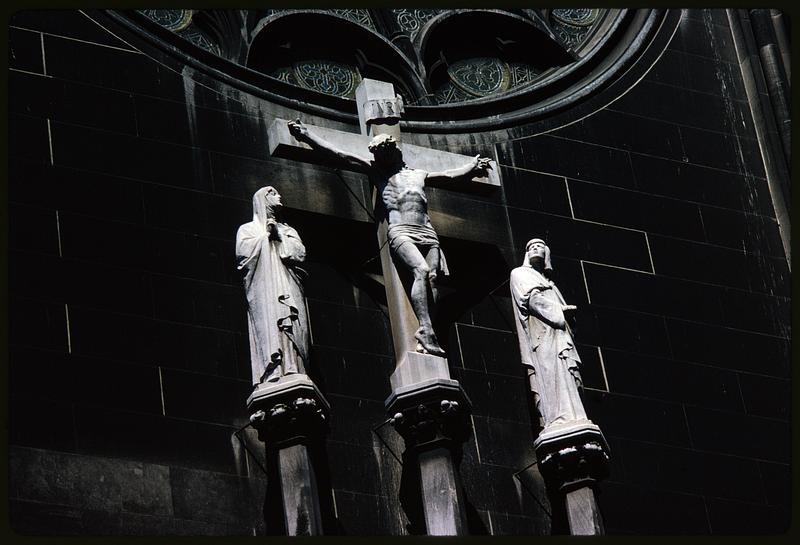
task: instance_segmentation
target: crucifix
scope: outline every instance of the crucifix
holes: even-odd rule
[[[305,125],[298,121],[275,120],[269,130],[270,153],[275,156],[317,162],[333,162],[340,167],[367,173],[374,188],[376,218],[382,267],[397,367],[390,378],[392,392],[385,404],[392,423],[405,440],[407,459],[414,459],[419,473],[419,487],[427,534],[432,535],[466,535],[466,521],[464,501],[453,455],[468,436],[469,399],[458,382],[450,377],[446,356],[433,330],[430,314],[436,295],[436,281],[439,275],[447,274],[447,265],[427,209],[426,186],[461,188],[500,185],[497,168],[490,159],[466,156],[402,143],[399,122],[403,108],[402,101],[390,83],[367,79],[361,82],[356,92],[361,135]]]

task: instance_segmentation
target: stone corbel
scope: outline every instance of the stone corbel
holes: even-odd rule
[[[469,404],[463,400],[460,402],[454,399],[434,400],[409,407],[394,414],[389,422],[403,438],[407,448],[424,449],[432,448],[446,442],[459,445],[469,437]]]
[[[534,444],[541,474],[550,487],[561,492],[568,492],[582,487],[591,486],[607,476],[609,469],[609,447],[598,427],[587,420],[585,424],[566,429],[561,432],[551,433],[544,432]]]
[[[259,439],[265,442],[269,448],[282,448],[291,444],[323,437],[328,429],[329,406],[326,400],[307,376],[298,374],[282,378],[280,382],[262,384],[254,392],[248,401],[248,407],[251,413],[250,422],[257,431]]]

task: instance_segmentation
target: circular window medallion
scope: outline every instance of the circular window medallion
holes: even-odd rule
[[[558,21],[562,23],[577,26],[589,26],[593,24],[597,18],[599,10],[597,9],[583,8],[576,8],[570,9],[560,8],[552,10],[552,16]]]
[[[485,96],[506,90],[509,83],[509,73],[507,65],[496,58],[473,58],[455,62],[449,66],[447,72],[453,82],[461,89],[475,96]]]
[[[532,8],[528,9],[415,9],[372,8],[335,10],[304,9],[278,10],[142,10],[137,13],[108,11],[111,17],[198,70],[269,101],[302,111],[346,122],[356,121],[355,90],[363,78],[391,81],[406,103],[402,124],[409,132],[440,132],[490,130],[552,119],[562,120],[578,114],[578,105],[600,95],[613,95],[648,69],[668,44],[680,20],[681,10],[659,9]],[[218,54],[213,58],[197,55],[197,47],[184,47],[190,43]],[[203,27],[194,27],[193,18],[202,21]],[[224,44],[225,57],[218,53]]]
[[[350,97],[354,96],[356,88],[362,79],[355,68],[342,63],[328,60],[309,60],[294,63],[294,73],[295,79],[302,87],[330,95],[345,97]]]
[[[175,9],[171,10],[167,9],[147,9],[139,11],[152,20],[169,30],[177,32],[185,28],[191,23],[193,10],[183,9],[185,10]]]

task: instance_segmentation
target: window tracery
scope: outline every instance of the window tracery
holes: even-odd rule
[[[573,49],[575,49],[583,43],[591,31],[592,27],[598,18],[600,10],[589,8],[558,8],[552,10],[550,14],[550,21],[555,34],[567,45]]]
[[[409,86],[418,90],[404,98],[410,103],[425,101],[441,104],[465,102],[497,95],[532,84],[548,69],[534,58],[538,50],[532,51],[531,63],[524,59],[506,56],[488,50],[483,53],[468,55],[446,65],[444,73],[437,76],[436,82],[424,80],[423,73],[410,73],[420,81]],[[357,63],[347,60],[338,50],[336,36],[329,36],[331,56],[317,54],[296,56],[273,64],[263,73],[289,84],[339,97],[353,98],[355,88],[363,77]],[[588,38],[607,10],[590,8],[555,8],[557,9],[511,10],[506,15],[534,20],[541,30],[546,23],[547,30],[561,42],[559,46],[576,51]],[[220,56],[220,46],[191,20],[197,10],[152,9],[138,11],[157,23],[197,46]],[[331,14],[356,24],[379,36],[382,31],[369,9],[267,9],[259,12],[262,19],[281,14]],[[453,17],[458,17],[464,10],[392,8],[385,10],[410,40],[414,40],[426,24],[438,15],[453,11]],[[484,32],[491,35],[500,20],[496,17]],[[472,35],[466,32],[464,46],[466,50],[475,45],[469,40]],[[410,65],[417,65],[420,60],[409,58]],[[269,31],[270,23],[258,32]],[[421,51],[417,49],[411,55],[421,56]],[[502,16],[503,10],[489,10]],[[418,40],[412,47],[420,48]]]
[[[266,9],[267,16],[282,13],[295,13],[299,12],[322,13],[331,13],[366,27],[374,31],[375,27],[368,9],[341,9],[319,10],[285,9]]]
[[[447,70],[448,81],[437,89],[434,95],[434,100],[440,104],[469,101],[503,92],[513,88],[526,85],[534,81],[541,71],[531,65],[519,62],[505,62],[497,58],[484,57],[461,60],[450,65]]]
[[[355,90],[362,79],[357,68],[346,64],[328,60],[307,60],[294,63],[293,68],[294,79],[300,86],[327,94],[352,99],[355,95]]]
[[[427,21],[443,11],[438,9],[392,9],[391,11],[400,28],[407,33],[412,40],[413,40],[420,29]]]
[[[220,55],[220,47],[215,43],[204,33],[193,24],[193,17],[197,10],[190,9],[144,9],[138,11],[161,26],[175,33],[193,44],[217,55]]]
[[[191,22],[194,10],[186,9],[144,9],[138,11],[163,27],[175,32],[185,29]]]

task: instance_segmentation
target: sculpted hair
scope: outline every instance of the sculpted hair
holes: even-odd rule
[[[372,153],[378,150],[390,149],[397,146],[397,142],[395,138],[391,135],[381,134],[374,137],[371,141],[368,146],[368,150]]]

